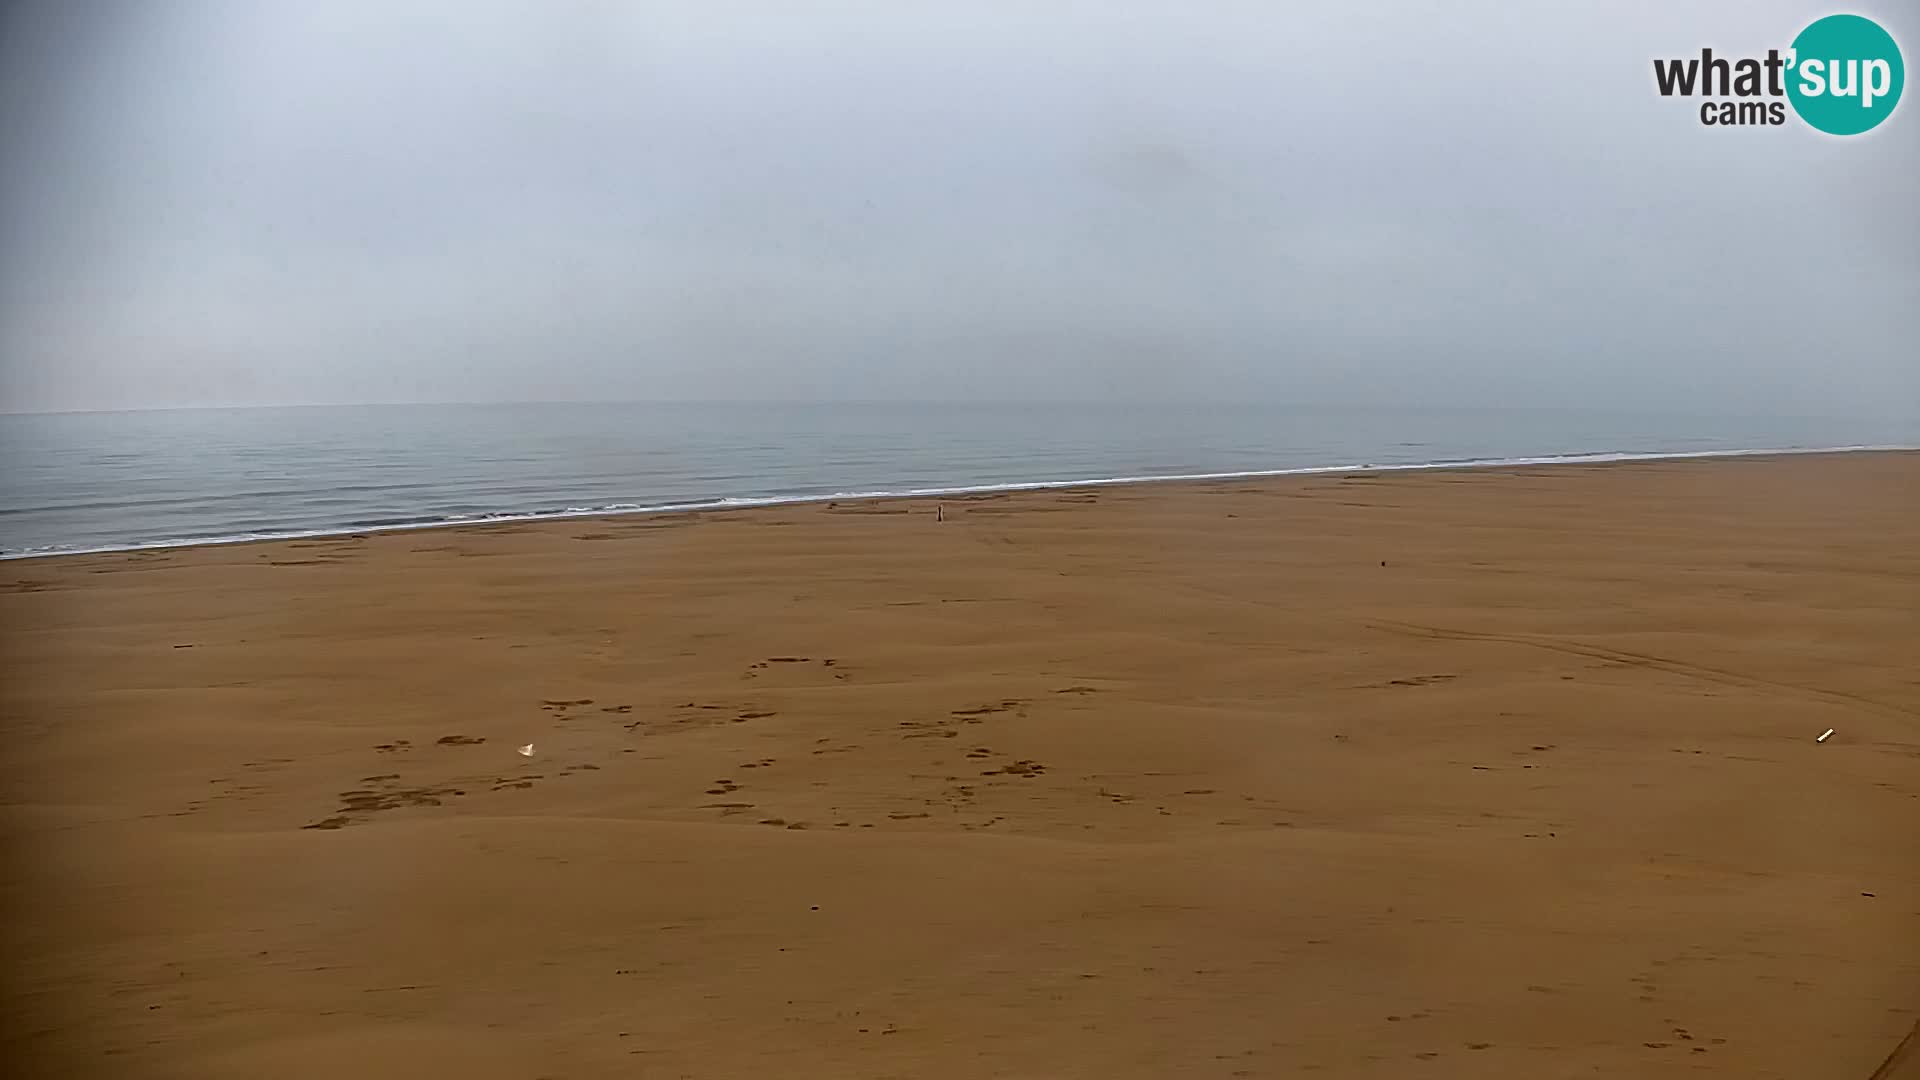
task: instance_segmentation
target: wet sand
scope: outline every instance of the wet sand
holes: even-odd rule
[[[1876,1074],[1920,1015],[1920,454],[1865,454],[1338,476],[1023,493],[932,501],[853,502],[700,515],[579,520],[1,563],[6,1059],[46,1077],[1295,1077],[1875,1077],[1920,1075],[1920,1051]]]

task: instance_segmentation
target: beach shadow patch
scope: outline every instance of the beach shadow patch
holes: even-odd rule
[[[443,736],[436,740],[436,745],[449,746],[479,745],[486,742],[485,737],[475,737],[455,734]]]

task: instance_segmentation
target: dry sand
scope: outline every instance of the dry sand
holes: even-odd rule
[[[1322,477],[1044,492],[945,501],[848,503],[676,517],[587,520],[16,562],[0,566],[5,656],[6,1042],[15,1075],[58,1077],[1032,1077],[1834,1077],[1920,1075],[1920,1060],[1881,1069],[1920,1009],[1920,455],[1864,454]]]

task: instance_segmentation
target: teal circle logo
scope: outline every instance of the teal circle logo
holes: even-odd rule
[[[1892,36],[1874,21],[1857,15],[1843,14],[1826,16],[1808,25],[1793,41],[1786,93],[1796,113],[1809,125],[1825,133],[1844,136],[1863,133],[1882,123],[1898,104],[1904,85],[1904,61]]]

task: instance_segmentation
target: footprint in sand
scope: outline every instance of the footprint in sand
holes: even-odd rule
[[[833,669],[838,661],[833,658],[820,658],[789,656],[779,656],[753,663],[742,673],[742,679],[754,679],[775,665],[810,665],[817,664],[823,669]],[[833,677],[844,681],[847,677],[845,672],[835,672]]]
[[[996,703],[971,708],[952,710],[950,715],[965,719],[969,722],[978,722],[978,718],[993,714],[1013,710],[1027,703],[1024,699],[1005,699]]]
[[[1393,679],[1383,684],[1374,684],[1382,686],[1421,686],[1449,681],[1459,677],[1454,674],[1430,674],[1405,678]]]
[[[443,805],[444,798],[465,796],[466,792],[462,789],[450,787],[371,790],[355,789],[340,793],[341,806],[335,814],[301,827],[303,829],[338,829],[357,822],[355,815],[365,815],[377,812],[409,807],[435,807]],[[372,779],[385,785],[393,777],[377,777]]]

